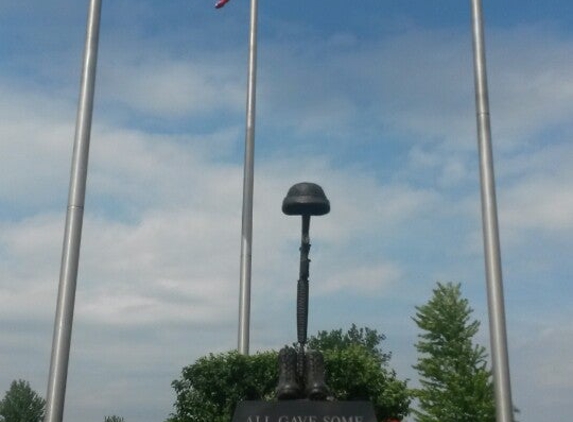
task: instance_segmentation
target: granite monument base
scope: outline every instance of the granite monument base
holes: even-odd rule
[[[233,417],[232,422],[377,422],[372,404],[366,401],[332,401],[289,400],[289,401],[268,402],[262,401],[244,401],[238,403]]]

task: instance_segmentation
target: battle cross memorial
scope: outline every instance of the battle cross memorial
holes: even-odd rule
[[[300,215],[302,219],[302,231],[300,251],[300,269],[297,290],[296,312],[297,316],[297,336],[298,343],[296,347],[284,347],[278,354],[279,379],[276,394],[277,401],[245,401],[238,403],[233,418],[233,422],[377,422],[372,404],[365,401],[333,401],[327,386],[323,355],[318,351],[306,350],[308,320],[310,245],[309,230],[311,216],[321,216],[330,212],[330,203],[321,187],[317,184],[305,182],[292,186],[283,201],[282,210],[287,215]]]

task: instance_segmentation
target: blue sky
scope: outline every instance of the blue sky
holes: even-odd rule
[[[280,204],[290,185],[302,181],[321,183],[332,204],[332,213],[311,222],[311,302],[309,331],[349,327],[353,323],[374,328],[387,335],[386,345],[399,376],[417,385],[414,309],[428,300],[437,280],[459,282],[483,326],[477,340],[488,347],[486,294],[481,227],[469,1],[308,1],[259,2],[259,56],[257,100],[251,350],[277,349],[296,339],[294,304],[298,271],[299,220],[281,215]],[[170,384],[198,356],[236,348],[249,2],[234,0],[218,11],[209,0],[144,1],[104,1],[83,237],[65,415],[65,420],[101,421],[106,414],[123,415],[128,422],[164,421],[175,399]],[[488,73],[513,395],[522,422],[569,419],[573,389],[572,266],[573,232],[573,5],[565,0],[484,2]],[[87,1],[20,2],[7,0],[0,4],[0,390],[5,392],[13,379],[23,378],[44,395],[47,382],[87,8]]]

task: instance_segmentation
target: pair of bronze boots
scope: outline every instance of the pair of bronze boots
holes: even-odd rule
[[[329,390],[325,382],[325,373],[324,360],[322,354],[317,351],[307,351],[304,356],[304,367],[302,379],[297,375],[297,352],[292,347],[285,347],[280,350],[278,357],[279,367],[279,380],[277,390],[277,398],[280,400],[291,400],[305,397],[311,400],[326,400],[329,394]]]

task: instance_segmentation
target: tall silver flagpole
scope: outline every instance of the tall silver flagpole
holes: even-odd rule
[[[90,0],[87,25],[84,58],[77,115],[67,211],[60,274],[57,304],[54,327],[51,359],[46,408],[45,422],[62,422],[63,415],[70,349],[74,306],[83,217],[89,146],[92,116],[101,9],[101,0]]]
[[[480,162],[482,212],[485,262],[488,298],[490,336],[491,346],[496,407],[496,422],[513,422],[513,408],[511,394],[503,289],[499,235],[492,149],[488,91],[486,69],[485,48],[481,0],[471,0],[472,8],[473,41],[474,53],[476,103],[478,135],[478,143]]]
[[[249,354],[249,349],[251,283],[252,233],[253,221],[254,161],[254,146],[255,124],[256,98],[257,38],[257,20],[258,0],[251,0],[249,47],[248,78],[246,114],[246,129],[243,190],[242,227],[240,269],[239,323],[238,342],[238,351],[242,354]]]

